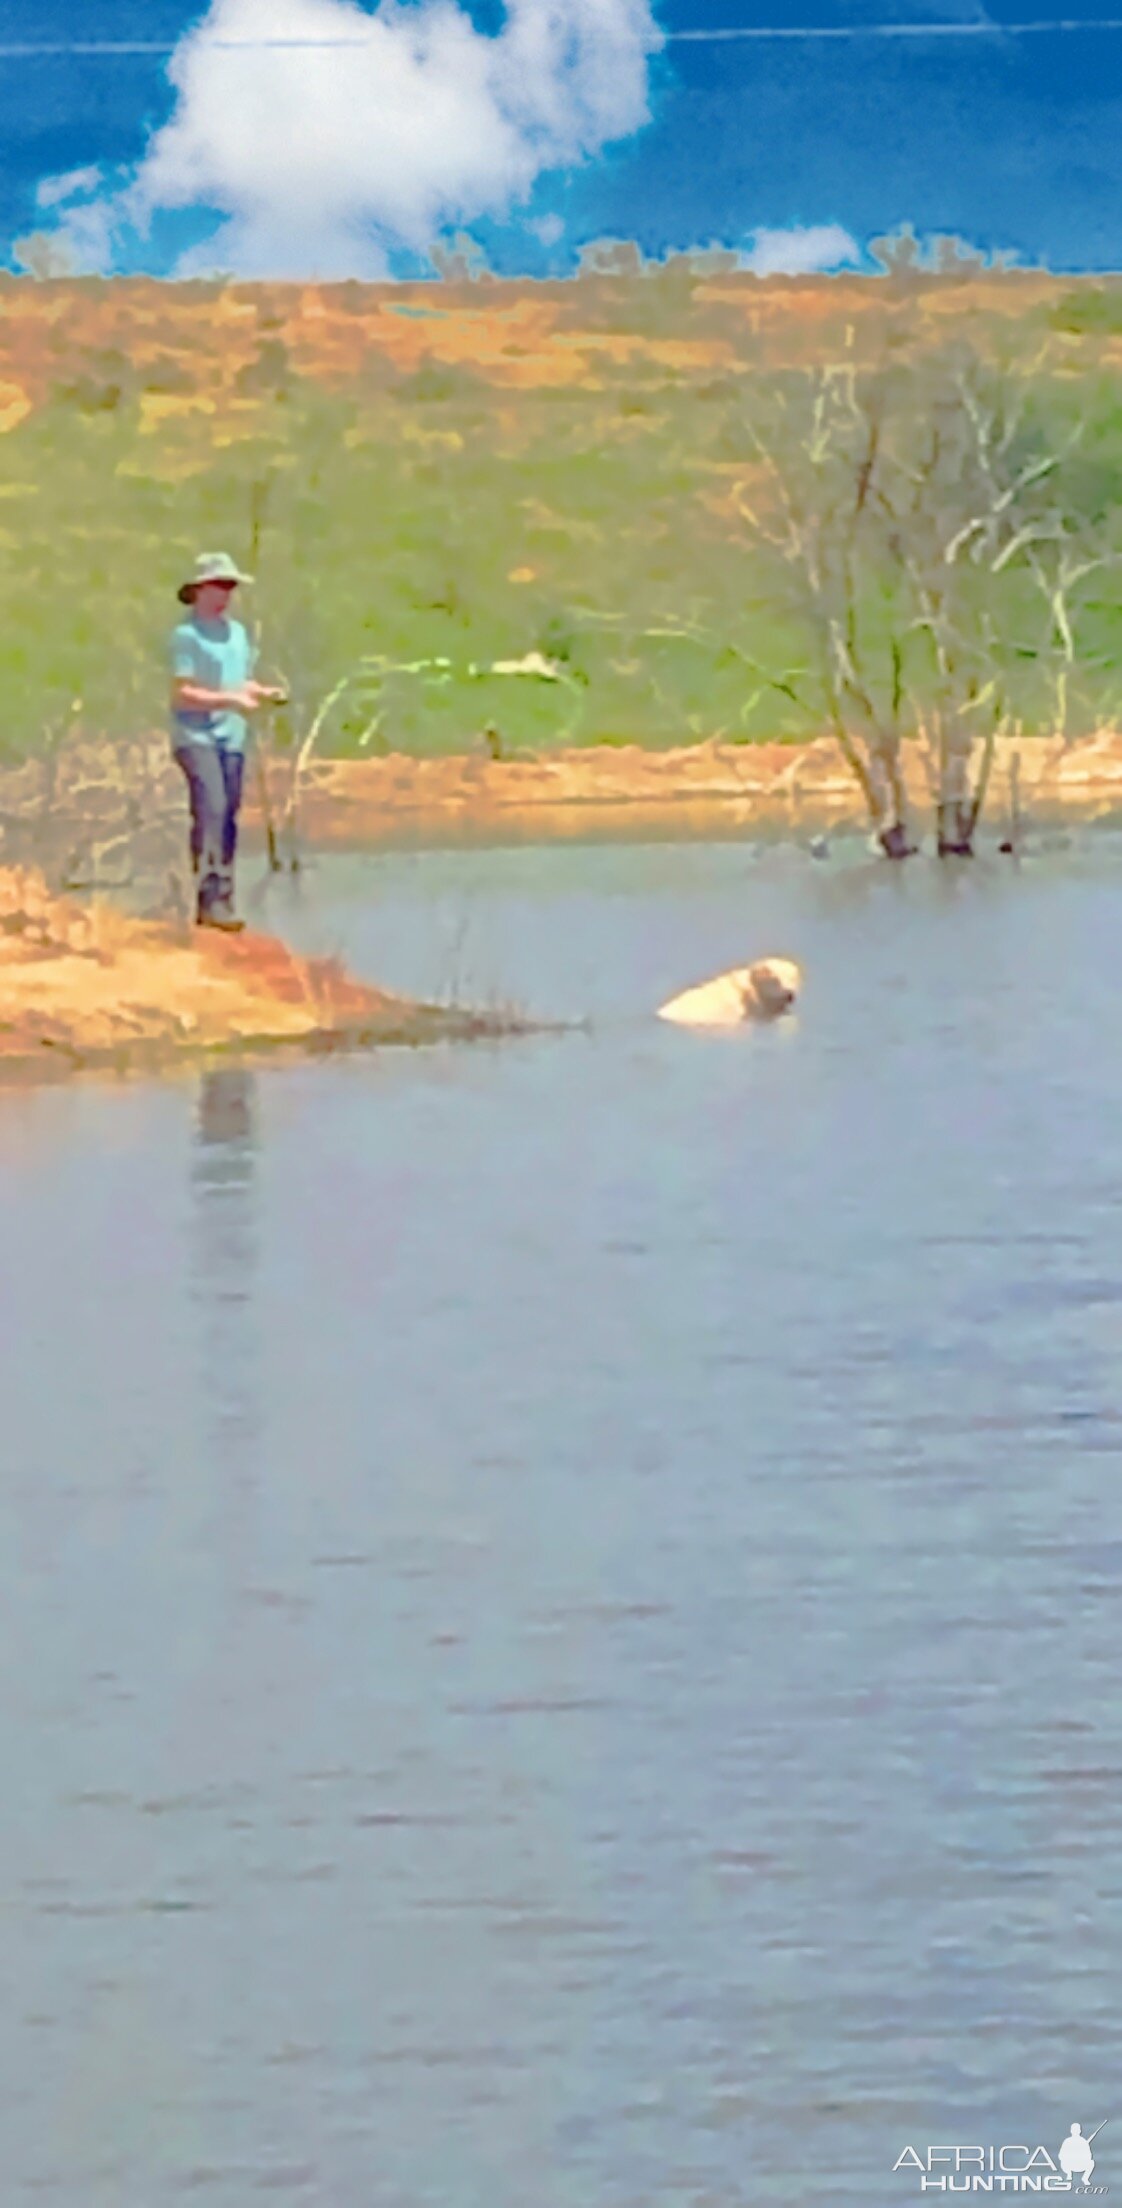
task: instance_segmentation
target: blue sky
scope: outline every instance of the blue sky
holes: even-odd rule
[[[72,266],[166,274],[225,264],[244,274],[372,275],[422,270],[432,236],[466,229],[503,272],[565,272],[591,238],[632,237],[649,256],[717,241],[776,266],[835,262],[904,222],[1068,271],[1122,268],[1122,29],[1006,31],[1063,17],[1091,26],[1111,5],[967,0],[810,0],[515,0],[508,17],[496,0],[434,10],[430,0],[411,0],[378,17],[357,0],[46,0],[35,10],[0,2],[0,257],[30,231],[54,231]],[[5,52],[6,46],[165,43],[166,53]],[[676,35],[780,26],[856,36],[712,39]],[[281,34],[298,42],[285,50],[260,44]]]

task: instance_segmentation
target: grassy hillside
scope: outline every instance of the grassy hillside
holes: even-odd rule
[[[1109,561],[1122,546],[1121,285],[1031,277],[770,280],[680,264],[655,274],[588,277],[572,284],[306,288],[0,281],[0,664],[5,755],[37,750],[71,726],[120,736],[162,724],[175,586],[201,547],[249,557],[252,485],[268,485],[254,599],[267,659],[286,672],[305,710],[346,673],[354,678],[325,723],[323,749],[437,752],[618,741],[665,746],[709,735],[797,740],[820,720],[812,628],[773,551],[743,518],[760,488],[759,407],[777,393],[797,396],[824,366],[862,374],[890,361],[922,420],[924,381],[965,348],[1023,387],[1035,436],[1062,440],[1077,421],[1083,439],[1067,470],[1066,511]],[[1085,593],[1079,641],[1082,717],[1102,717],[1122,679],[1122,623],[1102,577]],[[492,661],[540,652],[560,679],[488,674]],[[1050,710],[1026,645],[1021,701],[1028,727]],[[892,627],[891,591],[877,587],[869,618]],[[1006,650],[1016,652],[1021,601],[1012,589]]]

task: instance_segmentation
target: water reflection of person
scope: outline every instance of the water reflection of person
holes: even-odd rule
[[[256,1354],[252,1315],[257,1253],[255,1174],[257,1144],[255,1078],[244,1067],[230,1066],[210,1070],[202,1076],[197,1102],[191,1173],[194,1221],[193,1297],[202,1315],[202,1386],[211,1443],[223,1457],[252,1448],[259,1427],[259,1404],[253,1378]]]
[[[261,1399],[255,1312],[258,1260],[256,1083],[246,1068],[228,1065],[203,1073],[197,1094],[190,1167],[192,1304],[197,1314],[197,1369],[202,1451],[196,1494],[202,1510],[200,1570],[206,1595],[199,1606],[207,1618],[184,1688],[174,1745],[176,1768],[232,1806],[240,1789],[253,1784],[260,1704],[254,1664],[253,1617],[245,1595],[256,1579],[260,1538],[256,1469]],[[222,1940],[202,1944],[201,1980],[215,2035],[249,2031],[247,2008],[254,1970],[248,1929],[253,1918],[234,1909]]]

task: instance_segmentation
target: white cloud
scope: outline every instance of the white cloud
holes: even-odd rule
[[[106,199],[95,199],[66,208],[63,219],[48,229],[36,230],[12,241],[12,255],[14,264],[40,277],[72,277],[108,275],[112,272],[116,235],[112,202]],[[40,203],[49,208],[53,204],[49,199]]]
[[[103,182],[102,171],[95,166],[79,169],[45,180],[39,185],[36,195],[36,202],[41,208],[48,209],[77,197],[89,197],[97,193]]]
[[[112,270],[114,257],[115,227],[112,206],[106,202],[96,200],[67,209],[60,242],[69,257],[75,275],[108,275]]]
[[[183,258],[178,273],[221,267],[248,277],[338,277],[383,274],[393,246],[422,251],[444,228],[485,215],[500,218],[526,197],[543,171],[577,165],[648,121],[647,65],[662,41],[647,0],[508,0],[506,21],[496,37],[479,32],[459,0],[387,0],[373,13],[355,0],[213,0],[207,17],[182,38],[168,66],[178,103],[168,123],[155,134],[129,187],[101,202],[109,229],[128,223],[146,234],[157,211],[199,206],[222,214],[219,232]],[[67,211],[60,226],[69,233],[76,217]],[[61,201],[57,178],[44,187]]]
[[[860,249],[853,237],[837,224],[754,231],[752,250],[743,258],[743,265],[761,277],[782,274],[799,275],[826,272],[860,260]]]
[[[539,219],[531,221],[527,224],[527,228],[539,241],[544,246],[548,248],[559,242],[564,233],[565,225],[561,217],[554,212]]]

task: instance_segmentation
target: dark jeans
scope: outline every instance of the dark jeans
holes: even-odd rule
[[[238,818],[242,795],[244,755],[219,744],[192,742],[176,748],[175,757],[187,780],[191,807],[190,845],[192,866],[198,882],[198,915],[232,905]]]

